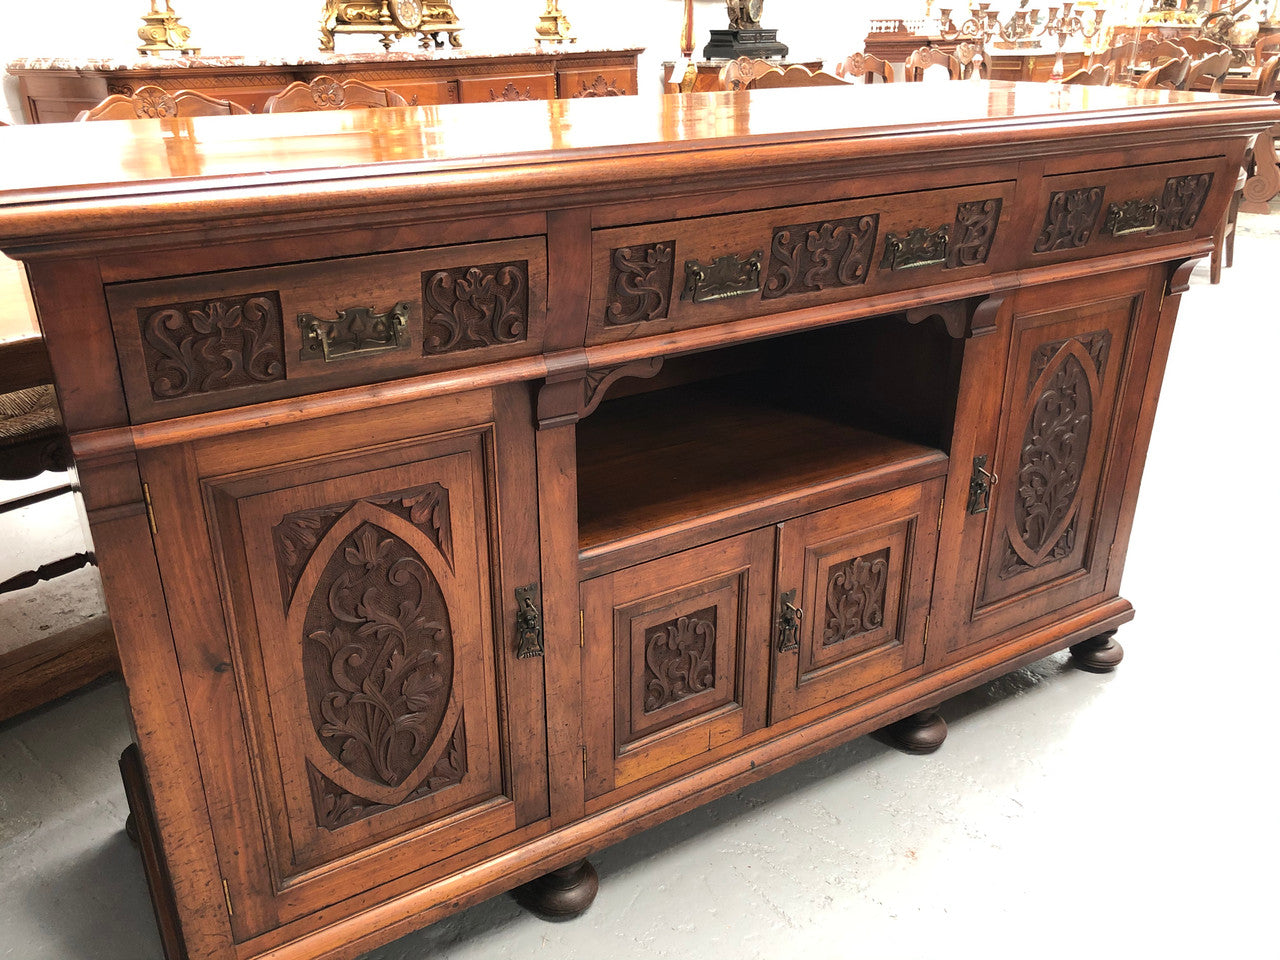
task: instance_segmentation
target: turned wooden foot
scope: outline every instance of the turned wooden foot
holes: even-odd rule
[[[1112,670],[1123,660],[1123,648],[1114,639],[1115,631],[1109,631],[1069,647],[1072,661],[1077,668],[1096,673],[1104,673]]]
[[[544,919],[555,921],[572,919],[585,912],[595,899],[599,885],[598,874],[588,860],[583,860],[540,877],[515,889],[512,894],[519,904]]]
[[[882,729],[882,734],[890,744],[907,753],[920,755],[934,752],[942,745],[947,735],[947,724],[935,710],[925,710],[904,718]]]

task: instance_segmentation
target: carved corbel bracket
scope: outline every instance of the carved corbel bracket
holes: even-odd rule
[[[1169,262],[1165,291],[1166,296],[1178,295],[1187,291],[1190,286],[1190,277],[1197,264],[1203,259],[1205,255],[1200,255]]]
[[[659,372],[663,363],[663,357],[651,357],[612,366],[560,374],[551,373],[539,392],[537,404],[538,429],[543,429],[575,423],[595,411],[612,385],[624,377],[651,378]]]
[[[905,311],[905,317],[909,324],[918,324],[934,317],[941,319],[950,336],[956,339],[972,338],[990,333],[995,329],[996,319],[1005,299],[1004,294],[995,294],[987,297],[979,297],[911,308]]]

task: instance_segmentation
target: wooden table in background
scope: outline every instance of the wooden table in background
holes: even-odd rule
[[[339,80],[355,79],[398,92],[411,105],[560,98],[636,93],[639,49],[597,50],[568,48],[563,50],[486,54],[464,52],[361,54],[323,54],[292,60],[253,60],[240,57],[141,58],[134,60],[77,60],[29,58],[9,63],[8,72],[18,77],[23,113],[27,123],[66,122],[111,94],[132,94],[139,86],[152,85],[168,90],[189,89],[240,104],[258,113],[267,99],[293,81],[309,81],[324,74]]]

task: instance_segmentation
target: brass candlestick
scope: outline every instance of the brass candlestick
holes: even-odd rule
[[[157,55],[167,53],[179,53],[192,56],[200,54],[199,48],[190,45],[191,29],[179,23],[179,18],[173,10],[170,0],[163,0],[164,10],[158,9],[162,0],[151,0],[149,13],[143,15],[144,26],[139,29],[138,34],[143,43],[138,48],[139,53],[146,55]]]
[[[571,43],[576,42],[576,37],[571,35],[571,26],[568,19],[559,8],[559,0],[546,0],[546,11],[540,18],[535,30],[537,44],[550,43],[560,44],[567,41]]]

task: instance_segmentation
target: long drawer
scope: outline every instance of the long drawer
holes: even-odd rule
[[[546,321],[546,238],[540,237],[451,246],[111,285],[107,294],[131,419],[146,422],[345,386],[540,354]]]
[[[996,244],[1005,241],[1000,219],[1012,213],[1013,181],[1003,181],[961,187],[873,196],[831,202],[597,230],[593,232],[591,304],[587,343],[591,345],[854,299],[865,296],[990,274]]]

